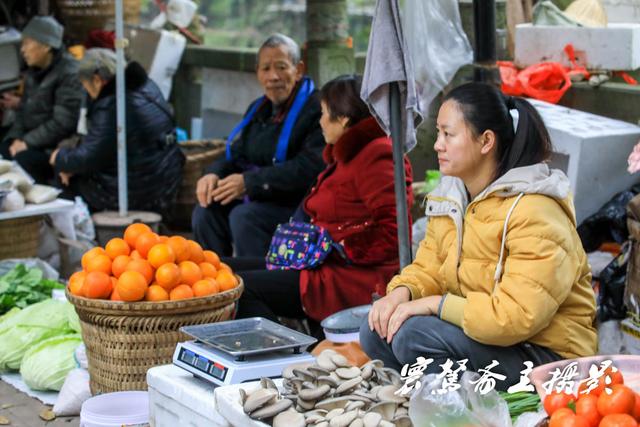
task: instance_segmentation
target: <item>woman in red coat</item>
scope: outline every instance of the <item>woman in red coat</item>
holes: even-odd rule
[[[322,116],[320,122],[327,145],[323,153],[327,167],[320,175],[302,204],[305,213],[310,217],[309,221],[326,229],[334,241],[342,245],[348,261],[333,250],[319,267],[302,270],[265,270],[265,259],[234,258],[226,261],[244,278],[245,290],[240,300],[237,318],[260,316],[276,321],[278,316],[297,318],[310,318],[318,322],[336,312],[347,308],[370,303],[373,292],[384,294],[384,286],[399,268],[392,148],[391,141],[377,123],[360,97],[361,78],[357,76],[343,76],[328,82],[321,90]],[[405,166],[408,208],[412,204],[411,179],[412,174],[409,162],[405,157]]]

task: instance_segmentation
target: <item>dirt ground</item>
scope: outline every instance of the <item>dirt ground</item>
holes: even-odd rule
[[[63,427],[79,426],[80,417],[61,417],[49,422],[42,420],[38,415],[49,407],[45,405],[38,400],[30,397],[14,388],[10,385],[0,380],[0,420],[4,417],[9,420],[8,426],[17,427]],[[4,424],[0,421],[0,425]]]

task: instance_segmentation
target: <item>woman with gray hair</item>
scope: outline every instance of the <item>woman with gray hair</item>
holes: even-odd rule
[[[157,86],[138,63],[132,62],[127,65],[125,72],[126,98],[127,162],[129,202],[130,209],[155,211],[165,214],[176,194],[181,181],[184,156],[175,141],[173,117],[171,109]],[[118,209],[117,150],[115,78],[116,60],[115,52],[105,49],[88,49],[80,63],[79,78],[91,101],[88,110],[88,133],[77,148],[61,148],[53,152],[50,162],[55,168],[64,189],[63,196],[70,198],[80,194],[93,211]]]

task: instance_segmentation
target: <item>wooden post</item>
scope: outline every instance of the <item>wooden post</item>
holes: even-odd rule
[[[306,57],[308,74],[312,77],[318,87],[339,75],[355,73],[355,59],[352,44],[350,40],[348,28],[347,0],[307,0],[306,18],[307,34],[307,48]]]

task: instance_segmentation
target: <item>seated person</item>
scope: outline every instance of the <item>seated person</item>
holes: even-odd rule
[[[226,157],[215,162],[197,184],[197,205],[193,211],[192,224],[195,239],[205,248],[226,256],[232,255],[232,242],[237,256],[264,256],[268,248],[271,236],[278,224],[287,221],[324,165],[321,156],[323,141],[319,125],[320,109],[316,91],[311,80],[303,75],[304,65],[300,59],[300,49],[294,41],[284,35],[273,35],[264,42],[258,52],[256,73],[265,95],[252,103],[242,121],[231,133],[228,139]]]
[[[147,75],[143,68],[135,61],[127,65],[125,72],[126,98],[126,117],[127,175],[129,208],[165,213],[177,193],[181,181],[184,157],[175,140],[173,118],[170,106],[165,100],[159,88]],[[118,210],[117,132],[115,80],[116,56],[112,50],[97,48],[88,50],[80,63],[79,79],[92,101],[88,109],[87,117],[89,124],[88,133],[76,148],[64,147],[55,151],[50,159],[60,177],[64,190],[64,196],[70,198],[80,194],[93,211]]]
[[[415,363],[418,356],[434,359],[424,373],[441,373],[444,362],[468,359],[467,370],[479,371],[496,360],[500,365],[491,371],[507,376],[505,381],[496,383],[502,389],[518,382],[526,360],[538,365],[562,359],[594,355],[597,347],[597,334],[593,324],[596,308],[589,264],[576,230],[576,221],[568,178],[560,170],[550,170],[547,164],[552,148],[548,132],[534,107],[524,99],[506,97],[494,86],[478,83],[470,83],[456,88],[446,95],[437,119],[438,136],[435,145],[443,178],[438,186],[428,197],[426,213],[429,220],[426,237],[421,243],[415,260],[389,282],[386,297],[375,302],[360,332],[360,342],[367,354],[398,370],[404,365]],[[511,114],[517,114],[517,126],[513,123]]]
[[[348,262],[334,249],[321,265],[313,269],[293,270],[265,270],[265,258],[232,258],[227,261],[244,280],[245,290],[239,302],[237,318],[260,316],[276,321],[278,316],[303,319],[307,317],[317,322],[336,312],[347,308],[370,303],[374,292],[384,292],[384,285],[399,270],[399,265],[392,143],[373,117],[360,97],[361,78],[357,76],[343,76],[324,84],[321,93],[322,115],[320,121],[326,144],[323,154],[327,166],[303,202],[302,207],[312,223],[326,229],[334,242],[342,244]],[[411,169],[409,161],[405,158],[408,209],[412,204]]]
[[[82,95],[82,88],[78,79],[78,64],[70,55],[66,53],[62,42],[63,28],[52,16],[35,16],[25,27],[22,34],[21,52],[28,67],[25,75],[24,94],[16,112],[14,122],[0,145],[0,154],[7,159],[14,159],[39,183],[47,183],[53,176],[53,171],[48,162],[51,153],[60,141],[74,134],[78,121]]]

